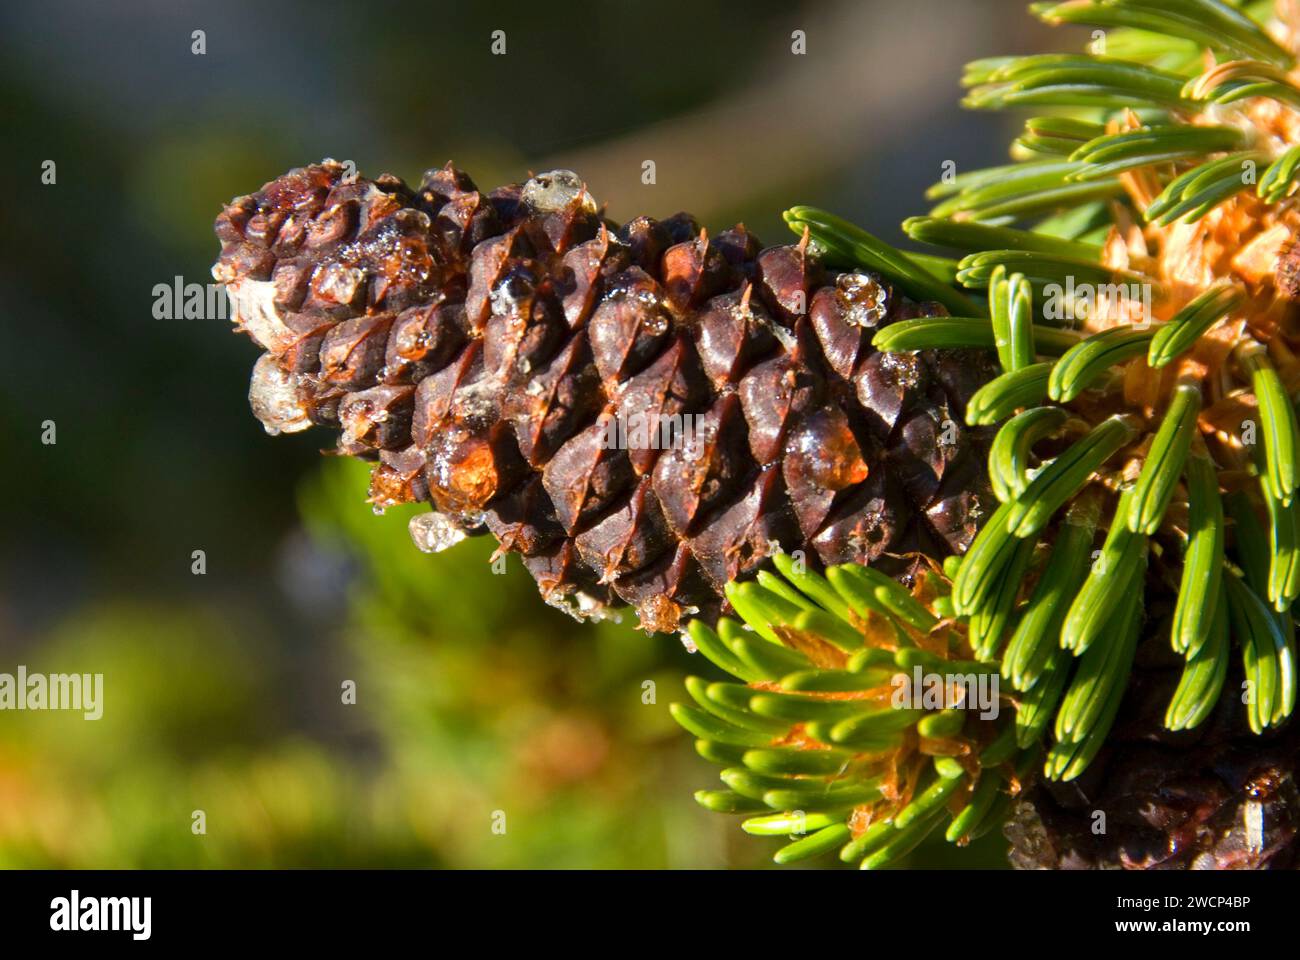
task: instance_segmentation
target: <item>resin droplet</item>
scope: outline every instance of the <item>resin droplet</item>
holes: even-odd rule
[[[621,615],[599,599],[581,591],[574,591],[566,593],[557,591],[549,594],[543,594],[544,601],[549,605],[567,614],[579,622],[598,622],[607,620],[616,623],[621,622]]]
[[[577,174],[569,170],[559,169],[536,175],[527,181],[522,190],[522,199],[534,210],[540,212],[553,212],[565,209],[577,199],[583,209],[590,213],[595,213],[597,208],[594,200],[587,191],[585,184]]]
[[[268,434],[295,433],[305,430],[311,426],[311,421],[299,395],[296,376],[282,370],[270,354],[263,354],[256,363],[250,380],[249,401],[251,409]]]
[[[413,516],[409,522],[409,531],[412,539],[417,548],[426,553],[439,553],[463,541],[467,536],[466,531],[459,526],[454,519],[443,513],[434,511]]]
[[[887,316],[889,305],[889,294],[887,288],[869,275],[858,273],[845,273],[836,278],[836,286],[842,295],[846,309],[844,316],[845,321],[851,325],[864,328],[874,328]]]

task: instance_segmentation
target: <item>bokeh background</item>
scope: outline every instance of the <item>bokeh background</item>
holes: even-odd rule
[[[1045,48],[1050,36],[1013,0],[891,0],[793,3],[788,0],[535,3],[122,2],[50,2],[0,6],[0,175],[0,418],[5,456],[0,478],[0,671],[104,673],[105,716],[95,723],[62,713],[0,713],[0,867],[272,867],[309,866],[703,868],[762,866],[775,846],[694,805],[693,790],[718,784],[666,711],[687,672],[710,673],[672,637],[646,636],[625,625],[581,626],[543,605],[516,560],[505,577],[490,575],[484,541],[430,558],[412,548],[401,509],[376,517],[365,503],[364,467],[318,457],[323,434],[269,439],[247,410],[246,383],[256,350],[219,320],[155,320],[154,284],[207,281],[217,247],[210,225],[221,204],[296,165],[329,156],[414,179],[452,158],[486,188],[560,165],[579,171],[616,220],[688,210],[716,230],[742,220],[767,243],[788,242],[779,211],[797,202],[826,206],[893,240],[946,159],[964,168],[1002,160],[1009,120],[963,114],[956,105],[961,64],[978,56]],[[1002,842],[995,836],[961,855],[940,843],[917,852],[913,865],[984,866],[1000,863]],[[491,32],[506,30],[507,55],[490,54]],[[807,55],[791,54],[791,31],[806,31]],[[192,811],[206,812],[206,835],[191,833]],[[356,681],[357,704],[341,703],[343,681]],[[43,161],[56,161],[57,183],[41,184]],[[643,161],[656,161],[657,183],[641,183]],[[206,552],[206,574],[192,573],[192,551]],[[206,54],[192,53],[192,31],[205,31]],[[41,443],[44,422],[55,421],[57,444]],[[491,831],[495,810],[506,812],[506,834]]]

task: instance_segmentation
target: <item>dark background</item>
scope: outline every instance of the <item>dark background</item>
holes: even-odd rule
[[[154,285],[207,281],[217,247],[210,225],[221,204],[292,167],[328,156],[417,181],[423,169],[453,159],[485,189],[558,165],[578,170],[615,220],[687,210],[715,230],[741,219],[768,243],[788,242],[780,211],[798,202],[828,207],[893,240],[946,159],[963,169],[1003,161],[1013,119],[962,114],[957,81],[967,59],[1064,43],[1007,0],[878,0],[874,2],[440,3],[156,2],[6,3],[0,11],[0,112],[4,125],[0,214],[0,416],[6,469],[0,472],[0,671],[104,672],[105,719],[92,723],[65,714],[0,714],[0,866],[720,866],[764,863],[773,848],[695,806],[690,791],[718,784],[666,713],[686,672],[705,670],[670,637],[646,637],[625,626],[580,627],[540,604],[522,571],[491,577],[482,543],[429,559],[411,548],[399,510],[377,519],[364,503],[363,471],[318,456],[323,434],[268,439],[246,407],[253,346],[220,319],[154,319]],[[923,848],[919,863],[997,863],[999,839],[981,853]],[[358,682],[357,706],[340,704],[341,681]],[[507,835],[489,831],[491,811],[507,812]],[[807,32],[807,55],[791,54],[794,29]],[[506,31],[507,55],[490,54],[495,29]],[[657,184],[641,184],[642,161],[656,161]],[[206,551],[207,574],[192,573],[192,550]],[[41,184],[43,161],[57,163],[57,183]],[[192,834],[191,814],[206,812],[207,835]],[[192,31],[205,30],[206,54],[192,53]],[[41,443],[44,422],[55,422],[57,444]],[[642,703],[644,681],[656,682],[655,704]]]

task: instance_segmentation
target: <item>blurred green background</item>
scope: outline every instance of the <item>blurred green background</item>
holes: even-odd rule
[[[961,64],[977,56],[1043,48],[1046,34],[1015,0],[888,0],[830,3],[599,0],[580,3],[83,2],[7,3],[0,10],[0,112],[6,129],[0,165],[7,196],[0,205],[0,415],[8,468],[0,472],[0,671],[104,673],[104,719],[59,713],[0,713],[0,867],[353,866],[707,868],[764,865],[775,848],[696,806],[690,793],[717,781],[666,712],[687,672],[709,672],[672,637],[641,635],[625,623],[582,627],[541,603],[518,562],[492,577],[483,540],[431,558],[409,544],[405,511],[371,514],[361,466],[318,457],[324,434],[268,439],[246,408],[246,381],[256,350],[221,321],[155,319],[154,284],[206,281],[217,248],[210,225],[221,204],[296,165],[329,156],[412,179],[452,158],[486,188],[559,165],[578,170],[615,220],[687,209],[715,230],[741,219],[769,243],[787,242],[779,211],[795,203],[815,203],[848,215],[892,240],[946,159],[967,167],[1000,159],[1007,125],[956,109]],[[999,862],[1000,839],[975,852],[923,847],[914,864],[975,866]],[[490,54],[491,31],[506,31],[507,55]],[[807,55],[791,54],[791,31],[806,31]],[[205,811],[206,835],[191,833],[192,811]],[[657,183],[641,183],[643,161],[656,161]],[[193,550],[206,552],[206,574],[191,573]],[[56,161],[56,183],[40,182],[44,161]],[[341,684],[356,683],[356,705],[342,703]],[[44,422],[54,421],[58,443],[41,443]],[[193,30],[204,30],[205,54],[192,53]],[[492,831],[494,811],[505,812],[506,833]]]

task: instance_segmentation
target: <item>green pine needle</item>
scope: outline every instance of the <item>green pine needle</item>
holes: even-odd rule
[[[968,255],[959,262],[957,279],[967,287],[978,288],[989,287],[998,269],[1023,275],[1036,291],[1054,283],[1063,287],[1071,281],[1076,284],[1148,283],[1151,279],[1142,274],[1131,271],[1116,271],[1095,263],[1037,251],[1001,250],[989,250]]]
[[[1099,513],[1099,500],[1094,497],[1081,497],[1072,504],[1058,533],[1048,562],[1025,607],[1002,662],[1002,673],[1018,691],[1027,691],[1035,687],[1054,661],[1062,626],[1071,603],[1087,576],[1092,562],[1091,551]]]
[[[990,381],[973,394],[967,404],[966,413],[967,423],[972,426],[980,426],[996,424],[1010,416],[1018,409],[1030,407],[1043,401],[1047,396],[1049,377],[1053,365],[1049,363],[1038,363],[1021,367],[1013,372],[1004,373]]]
[[[1035,252],[1069,258],[1080,262],[1095,263],[1100,260],[1101,250],[1099,246],[1044,234],[1039,232],[931,217],[913,217],[903,221],[902,228],[912,239],[929,244],[970,251],[1007,250]]]
[[[1220,601],[1225,532],[1223,504],[1220,496],[1217,472],[1213,463],[1204,453],[1193,452],[1186,462],[1186,474],[1189,499],[1188,518],[1188,542],[1183,558],[1183,566],[1171,633],[1171,641],[1175,651],[1192,658],[1210,638],[1214,613]]]
[[[992,221],[1000,219],[1017,220],[1037,214],[1043,214],[1089,201],[1106,199],[1120,195],[1124,189],[1117,180],[1098,183],[1074,183],[1068,177],[1086,168],[1084,163],[1046,161],[1025,163],[1009,167],[994,168],[969,176],[964,182],[959,176],[953,185],[958,187],[953,194],[932,209],[931,216],[937,218],[954,217],[960,220]]]
[[[1039,533],[1055,513],[1078,494],[1102,465],[1137,436],[1137,425],[1130,416],[1118,415],[1106,419],[1037,474],[1017,499],[1004,505],[1008,510],[1006,517],[1007,530],[1017,537],[1028,538]]]
[[[1084,771],[1104,743],[1122,702],[1141,630],[1141,592],[1132,592],[1116,613],[1105,642],[1096,644],[1080,660],[1057,713],[1055,728],[1056,741],[1048,752],[1044,772],[1050,779],[1068,781],[1076,778]]]
[[[1146,220],[1166,226],[1180,220],[1197,220],[1224,201],[1255,184],[1253,176],[1258,165],[1268,160],[1267,155],[1247,150],[1196,166],[1173,180],[1145,211]]]
[[[1033,302],[1030,284],[1023,274],[1016,273],[1009,275],[1005,264],[998,264],[989,279],[989,306],[995,337],[995,344],[1004,370],[1010,374],[1032,364],[1035,354],[1032,318],[1033,314]],[[962,270],[959,270],[958,279],[962,281]]]
[[[1258,196],[1270,203],[1276,203],[1290,194],[1296,182],[1297,173],[1300,172],[1300,145],[1289,148],[1267,168],[1257,187]]]
[[[1279,374],[1267,357],[1265,349],[1260,344],[1252,344],[1249,349],[1241,351],[1240,359],[1243,367],[1250,377],[1258,402],[1260,422],[1257,427],[1263,439],[1264,465],[1265,469],[1261,479],[1270,494],[1284,505],[1289,505],[1297,487],[1297,454],[1300,450],[1300,428],[1297,424],[1296,412]]]
[[[934,349],[996,349],[997,336],[992,321],[986,317],[953,317],[920,318],[900,321],[879,330],[873,337],[872,345],[883,352],[907,352]],[[1034,346],[1043,356],[1059,356],[1081,341],[1080,335],[1072,331],[1033,324],[1032,333]]]
[[[1294,636],[1289,634],[1256,593],[1233,572],[1226,577],[1228,608],[1232,633],[1241,647],[1247,688],[1247,715],[1250,728],[1257,734],[1284,721],[1294,710],[1296,686]]]
[[[1146,354],[1155,332],[1152,328],[1125,324],[1112,327],[1100,333],[1090,336],[1067,351],[1054,366],[1049,379],[1048,396],[1058,402],[1070,402],[1096,383],[1110,368]]]
[[[1173,2],[1158,0],[1067,0],[1063,2],[1034,3],[1029,9],[1050,24],[1080,24],[1105,28],[1126,27],[1166,36],[1182,38],[1233,58],[1260,59],[1286,68],[1294,64],[1291,55],[1272,40],[1260,25],[1239,10],[1220,0],[1177,0]]]
[[[1023,106],[1101,107],[1111,109],[1154,105],[1178,109],[1187,107],[1182,92],[1183,78],[1144,64],[1099,56],[1067,54],[1041,54],[1016,58],[991,71],[983,85],[974,88],[964,101],[965,105],[979,109],[994,109]]]
[[[1188,99],[1219,104],[1228,104],[1252,97],[1266,97],[1293,106],[1300,106],[1300,90],[1292,84],[1286,72],[1270,64],[1249,60],[1238,60],[1220,65],[1186,82],[1183,93]]]
[[[1224,283],[1212,287],[1192,300],[1169,321],[1158,329],[1152,339],[1148,353],[1148,365],[1155,369],[1161,368],[1193,347],[1202,334],[1236,308],[1244,298],[1244,292],[1234,284]]]
[[[1140,576],[1146,567],[1148,542],[1146,536],[1129,530],[1126,520],[1134,501],[1135,489],[1130,487],[1121,494],[1103,546],[1092,564],[1082,586],[1070,606],[1061,629],[1060,645],[1078,655],[1085,654],[1098,638],[1114,627],[1115,617],[1130,597],[1142,593]]]
[[[1177,687],[1165,715],[1164,724],[1171,731],[1189,730],[1199,726],[1210,715],[1222,692],[1229,664],[1229,637],[1227,603],[1216,603],[1205,642],[1187,659]]]
[[[1170,404],[1148,452],[1134,490],[1131,509],[1126,520],[1131,531],[1148,535],[1154,534],[1160,526],[1173,495],[1197,429],[1197,418],[1201,404],[1201,390],[1197,383],[1182,383],[1175,388]]]
[[[1059,407],[1035,407],[1018,414],[999,431],[991,445],[988,463],[991,485],[1000,502],[1006,503],[1019,497],[1028,486],[1033,444],[1060,431],[1069,418],[1067,413]]]

